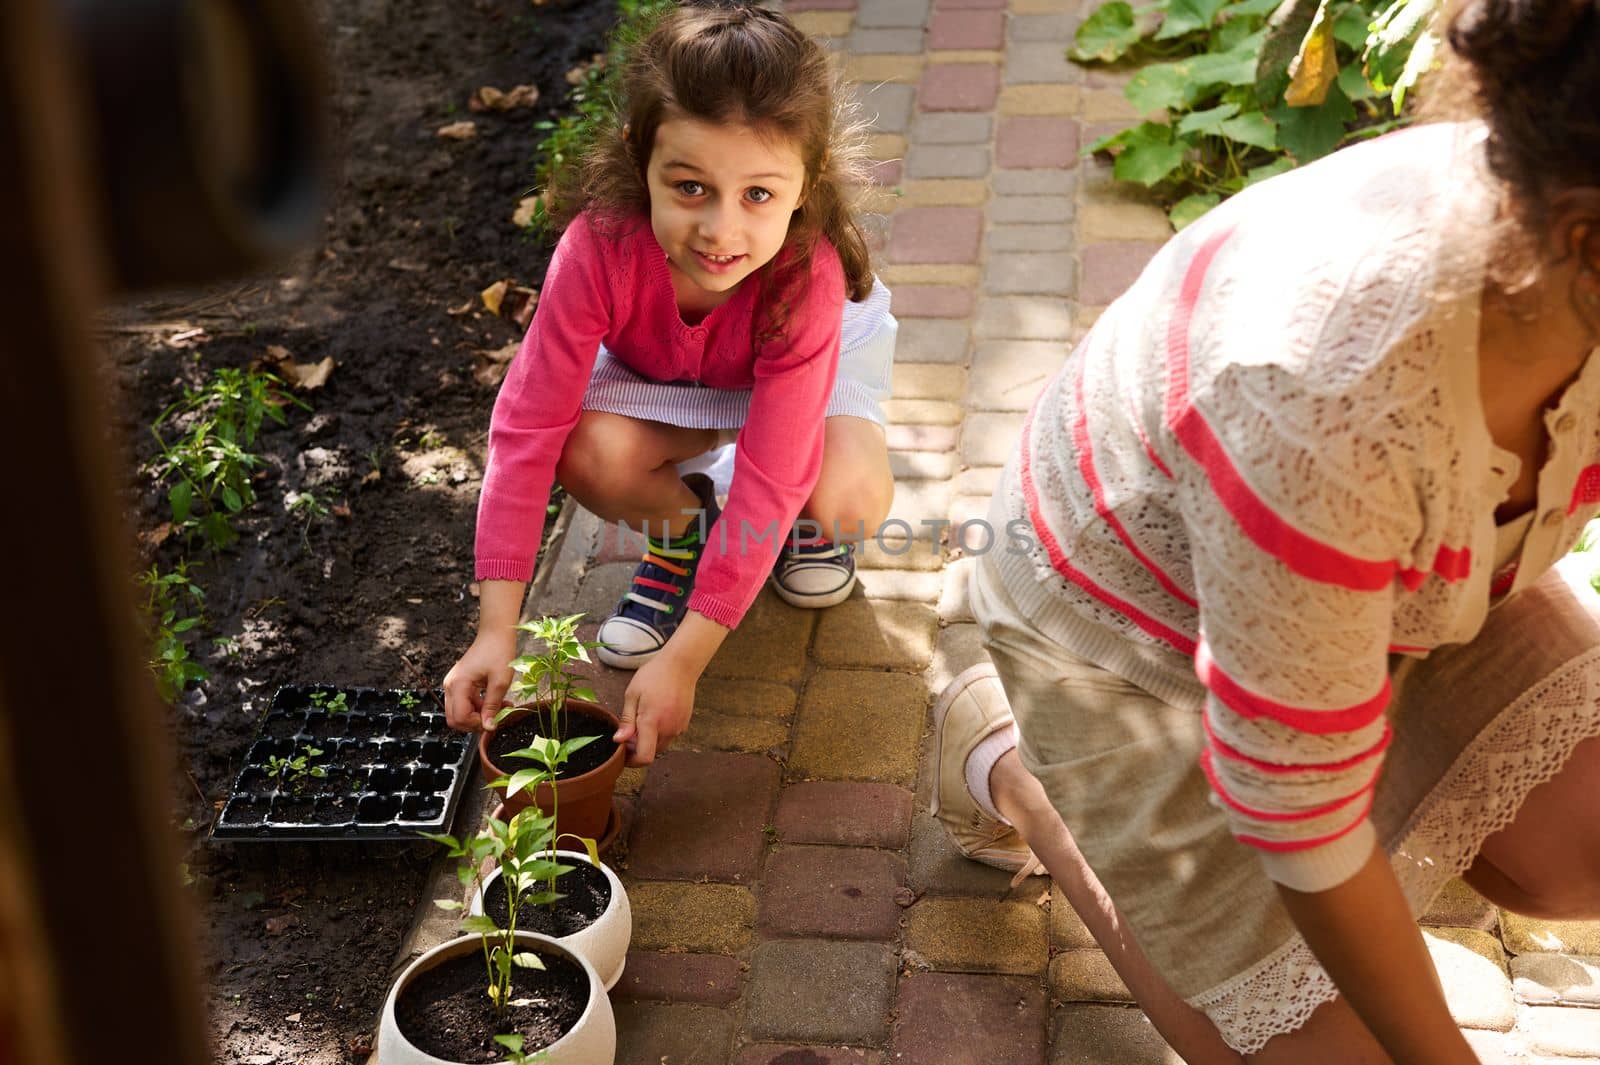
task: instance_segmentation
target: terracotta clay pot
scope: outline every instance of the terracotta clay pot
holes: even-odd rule
[[[605,836],[612,813],[612,797],[616,782],[625,766],[626,748],[618,744],[611,756],[598,768],[575,777],[559,779],[556,783],[559,793],[557,833],[598,840]],[[537,789],[525,789],[503,803],[508,817],[535,803],[545,813],[550,812],[555,799],[548,783],[541,783]],[[610,733],[620,726],[620,719],[607,708],[583,700],[569,699],[563,712],[599,720],[607,725],[607,734],[596,743],[609,742]],[[488,780],[509,776],[512,772],[490,761],[488,745],[494,733],[484,732],[479,735],[478,757]],[[507,717],[500,727],[504,728],[519,720],[530,710],[529,706]]]

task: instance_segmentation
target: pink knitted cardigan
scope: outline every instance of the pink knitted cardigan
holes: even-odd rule
[[[657,381],[693,383],[710,388],[752,390],[748,418],[737,439],[733,480],[721,520],[709,530],[710,540],[687,606],[722,625],[734,628],[750,606],[772,566],[776,543],[791,527],[820,474],[826,408],[838,365],[845,288],[841,263],[831,244],[820,238],[813,254],[810,281],[793,305],[784,339],[758,348],[753,339],[758,281],[748,278],[734,296],[693,326],[680,317],[666,258],[645,218],[605,224],[580,215],[563,234],[548,269],[536,314],[495,401],[476,531],[476,578],[528,581],[531,577],[556,463],[578,416],[600,345],[637,373]]]

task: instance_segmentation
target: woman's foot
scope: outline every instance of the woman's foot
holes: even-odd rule
[[[796,607],[816,609],[836,605],[848,598],[856,584],[856,571],[853,546],[847,543],[836,543],[819,537],[803,540],[792,534],[786,539],[773,571],[774,588],[781,599]]]
[[[633,576],[631,587],[619,602],[615,612],[599,628],[597,654],[602,663],[615,668],[635,670],[651,659],[666,643],[686,615],[687,603],[704,546],[701,537],[721,515],[711,480],[703,475],[690,473],[683,481],[695,492],[704,511],[703,519],[693,522],[683,536],[664,542],[646,540],[646,551]]]
[[[1005,694],[993,665],[986,662],[964,671],[948,685],[935,704],[935,755],[931,810],[964,856],[1015,873],[1014,885],[1029,875],[1046,873],[1044,868],[1014,827],[1000,816],[989,793],[988,774],[1000,757],[1016,746],[1014,722]]]

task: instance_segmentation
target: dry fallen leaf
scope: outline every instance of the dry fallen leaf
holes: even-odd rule
[[[501,280],[484,289],[480,294],[484,306],[493,314],[499,315],[502,301],[511,284],[509,280]]]
[[[522,83],[505,92],[492,86],[482,86],[473,94],[468,103],[469,109],[475,112],[492,111],[507,111],[522,107],[531,107],[537,102],[539,95],[536,86]]]
[[[473,302],[469,299],[458,305],[446,309],[447,315],[453,317],[460,317],[470,312],[473,307]]]
[[[538,290],[525,287],[515,286],[510,288],[502,299],[500,312],[501,316],[513,320],[521,329],[526,330],[531,322],[538,301]]]
[[[297,914],[290,913],[270,918],[264,923],[268,935],[279,935],[288,929],[299,924],[299,918]]]
[[[341,519],[348,521],[353,519],[353,514],[349,506],[341,503],[333,505],[331,508],[333,515]]]
[[[264,365],[297,390],[308,391],[320,388],[325,385],[335,366],[333,356],[326,356],[317,363],[297,363],[288,350],[278,345],[270,345],[262,361]]]
[[[536,211],[542,200],[542,195],[534,195],[519,200],[517,207],[512,217],[512,224],[522,229],[532,224]]]
[[[440,127],[437,131],[437,135],[441,138],[460,141],[474,139],[477,134],[477,128],[475,122],[468,120],[463,120]]]
[[[468,104],[469,110],[476,112],[498,109],[502,109],[501,102],[506,95],[500,90],[490,86],[482,86],[469,99]]]
[[[285,1021],[289,1023],[299,1023],[302,1017],[302,1013],[298,1012],[284,1016]]]
[[[511,362],[520,346],[520,342],[513,342],[493,351],[479,351],[476,357],[477,363],[473,374],[474,380],[483,385],[491,387],[499,385],[505,376]]]
[[[381,471],[377,469],[373,469],[363,476],[360,483],[366,485],[380,481],[382,476]]]
[[[148,548],[153,549],[158,547],[172,535],[175,526],[170,522],[164,522],[153,529],[140,533],[139,538]]]

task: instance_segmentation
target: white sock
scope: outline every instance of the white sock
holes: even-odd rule
[[[978,744],[969,755],[965,764],[965,776],[967,788],[981,811],[1005,824],[1011,824],[995,808],[989,784],[989,777],[994,766],[1003,755],[1018,746],[1018,736],[1014,723],[1011,727],[996,730]]]

